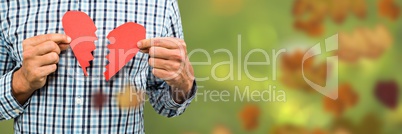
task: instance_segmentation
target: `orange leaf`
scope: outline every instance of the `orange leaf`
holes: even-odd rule
[[[338,90],[338,99],[334,100],[331,99],[327,97],[324,97],[324,109],[329,112],[333,114],[338,117],[342,115],[344,111],[348,108],[355,106],[358,100],[358,97],[355,91],[353,91],[351,85],[347,83],[339,85]]]
[[[330,14],[333,20],[334,21],[338,24],[341,24],[346,18],[350,9],[351,5],[350,0],[330,0],[331,9],[330,10]]]
[[[239,114],[239,116],[243,125],[243,126],[247,131],[251,131],[257,128],[259,122],[258,120],[260,116],[260,110],[258,106],[251,104],[247,104]]]
[[[217,125],[219,126],[216,126],[212,132],[212,134],[231,134],[232,133],[226,126],[222,125]]]
[[[302,89],[306,91],[311,92],[315,91],[315,90],[311,88],[311,86],[307,84],[303,77],[302,68],[303,56],[307,53],[301,50],[296,50],[295,52],[291,53],[284,54],[281,58],[281,66],[283,73],[282,71],[281,81],[287,86],[293,88]],[[327,67],[326,62],[323,62],[319,64],[318,65],[314,64],[316,58],[312,57],[310,58],[305,60],[303,67],[303,71],[306,77],[312,81],[319,84],[320,85],[325,86],[325,79],[327,75]]]
[[[144,98],[144,93],[143,93],[140,91],[133,90],[133,89],[129,87],[131,86],[127,86],[124,92],[117,95],[117,99],[118,103],[121,108],[128,108],[133,107],[133,108],[137,107],[143,102]]]
[[[400,9],[398,5],[392,0],[379,0],[378,7],[379,8],[378,10],[380,15],[394,21],[398,19],[400,13]]]

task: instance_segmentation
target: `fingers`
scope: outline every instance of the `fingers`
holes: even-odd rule
[[[183,72],[185,64],[183,64],[186,60],[187,56],[186,55],[186,45],[183,40],[175,38],[158,38],[156,39],[146,39],[139,42],[138,45],[142,52],[148,53],[150,57],[149,61],[149,65],[153,68],[153,72],[156,77],[169,81],[178,76]]]
[[[54,53],[60,54],[60,48],[55,42],[51,41],[47,41],[43,43],[42,43],[35,47],[37,50],[37,54],[39,55],[43,55],[47,54],[51,52],[56,52]]]
[[[184,41],[180,39],[174,38],[158,38],[156,39],[146,39],[139,42],[138,45],[142,52],[147,53],[149,53],[150,57],[165,59],[178,61],[180,62],[184,61],[186,53],[186,45]]]
[[[41,79],[42,78],[43,78],[56,71],[57,67],[57,65],[55,64],[50,64],[52,65],[48,65],[36,68],[36,69],[30,72],[30,77],[33,78],[32,81],[37,81]]]
[[[161,69],[155,68],[153,68],[152,73],[157,77],[164,80],[169,80],[177,76],[178,74],[176,73]]]
[[[68,45],[71,41],[71,38],[65,35],[61,34],[48,34],[44,35],[40,35],[26,39],[22,42],[23,52],[23,59],[22,66],[20,69],[25,75],[23,76],[29,86],[29,90],[35,90],[40,88],[45,85],[47,76],[52,73],[56,71],[57,67],[57,63],[59,62],[59,57],[60,51],[68,49]]]
[[[167,59],[172,59],[179,58],[176,56],[180,56],[180,52],[178,51],[168,49],[161,47],[152,47],[150,48],[148,54],[149,52],[150,57],[156,58]]]
[[[158,38],[156,39],[146,39],[138,42],[138,48],[143,52],[149,54],[149,66],[153,67],[152,72],[154,76],[159,78],[165,80],[168,85],[175,88],[180,89],[187,90],[191,89],[193,79],[192,77],[194,76],[192,67],[189,61],[186,52],[186,45],[184,41],[180,39],[176,38]]]
[[[52,73],[56,71],[57,67],[57,66],[56,64],[53,64],[49,65],[43,66],[38,69],[40,71],[39,73],[39,77],[45,77]]]
[[[38,58],[37,61],[39,62],[39,66],[47,66],[53,64],[57,64],[59,61],[59,56],[56,52],[52,52],[45,55],[39,56],[36,58]]]
[[[139,49],[143,51],[144,52],[148,52],[149,48],[153,47],[161,47],[169,49],[176,49],[180,48],[181,44],[182,46],[186,46],[185,45],[184,41],[174,38],[157,38],[155,39],[146,39],[139,42],[138,41],[138,45]]]
[[[35,46],[39,44],[44,42],[51,41],[55,42],[57,44],[63,43],[67,43],[67,44],[71,42],[71,38],[66,35],[62,34],[44,34],[46,35],[41,35],[29,38],[24,41],[25,46],[26,45],[30,45]]]
[[[46,42],[40,44],[36,47],[38,55],[43,55],[47,54],[51,52],[56,52],[54,53],[60,54],[61,51],[64,51],[70,48],[69,44],[60,44],[58,45],[54,42],[50,41],[46,41]]]
[[[149,64],[151,67],[164,70],[169,71],[177,72],[181,67],[181,63],[179,62],[174,62],[167,60],[155,58],[150,58],[149,60]]]
[[[152,44],[152,40],[150,39],[146,39],[139,41],[137,44],[137,45],[140,50],[145,50],[149,49],[152,45],[150,44]]]

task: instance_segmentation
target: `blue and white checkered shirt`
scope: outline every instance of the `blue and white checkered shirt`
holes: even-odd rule
[[[103,73],[108,62],[105,56],[109,53],[107,46],[109,42],[106,37],[108,33],[118,26],[127,22],[135,22],[142,25],[146,28],[146,38],[165,37],[174,37],[183,38],[180,14],[176,0],[104,0],[100,1],[90,0],[12,0],[12,1],[0,1],[0,120],[15,119],[14,125],[15,133],[47,133],[51,134],[70,133],[105,133],[109,134],[126,133],[144,133],[143,103],[139,108],[120,109],[116,100],[116,95],[123,92],[125,85],[129,84],[147,92],[151,104],[159,114],[170,117],[182,114],[196,93],[195,83],[190,97],[182,104],[177,104],[170,95],[170,87],[162,80],[155,77],[151,72],[151,68],[148,64],[148,55],[140,52],[117,74],[107,83],[103,77]],[[95,58],[87,69],[89,76],[85,77],[83,72],[71,49],[61,53],[57,71],[49,76],[46,85],[35,92],[25,104],[21,104],[12,96],[12,73],[20,68],[22,61],[22,41],[27,38],[42,34],[55,33],[64,33],[61,21],[64,14],[70,10],[77,10],[87,13],[93,20],[98,29],[96,34],[100,40],[95,41],[96,49],[93,53]],[[92,95],[101,90],[108,98],[101,111],[92,106]]]

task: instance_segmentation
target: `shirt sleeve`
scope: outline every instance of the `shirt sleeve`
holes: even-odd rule
[[[12,93],[12,81],[13,73],[20,68],[21,64],[17,64],[17,62],[11,57],[12,47],[8,45],[1,33],[0,34],[0,121],[12,119],[17,117],[24,112],[24,107],[28,106],[29,99],[26,104],[22,105],[16,100]]]
[[[172,94],[171,87],[164,81],[156,77],[152,73],[152,67],[149,66],[147,83],[148,87],[147,88],[150,102],[154,109],[161,115],[168,117],[174,117],[182,114],[189,105],[195,96],[197,91],[197,87],[194,79],[193,85],[188,98],[181,104],[176,103],[173,99]],[[168,6],[167,13],[168,11],[167,22],[168,22],[165,26],[166,32],[165,30],[166,37],[174,37],[183,39],[183,33],[180,14],[177,1],[173,0]]]

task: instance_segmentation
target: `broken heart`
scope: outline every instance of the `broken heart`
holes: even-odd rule
[[[76,11],[68,11],[63,17],[62,21],[64,30],[66,34],[70,37],[71,37],[72,41],[70,44],[71,48],[79,63],[86,77],[87,76],[88,76],[86,69],[90,64],[89,61],[93,60],[94,58],[91,52],[95,50],[95,46],[94,41],[98,39],[95,34],[95,32],[97,29],[94,23],[90,17],[86,14],[82,12]]]
[[[110,53],[106,57],[109,61],[109,65],[106,65],[106,70],[104,74],[105,79],[108,81],[132,59],[136,55],[139,50],[138,46],[136,45],[139,40],[145,39],[145,28],[141,25],[132,22],[128,22],[116,28],[108,34],[107,38],[109,39],[110,43],[107,48],[109,49]],[[90,17],[86,14],[82,12],[78,11],[68,11],[63,17],[62,21],[64,30],[66,34],[72,38],[72,43],[71,41],[70,46],[73,51],[76,58],[81,66],[85,76],[88,76],[86,69],[89,65],[89,61],[95,59],[91,52],[95,50],[96,46],[95,47],[94,41],[98,39],[95,34],[95,32],[97,29],[94,23]]]

